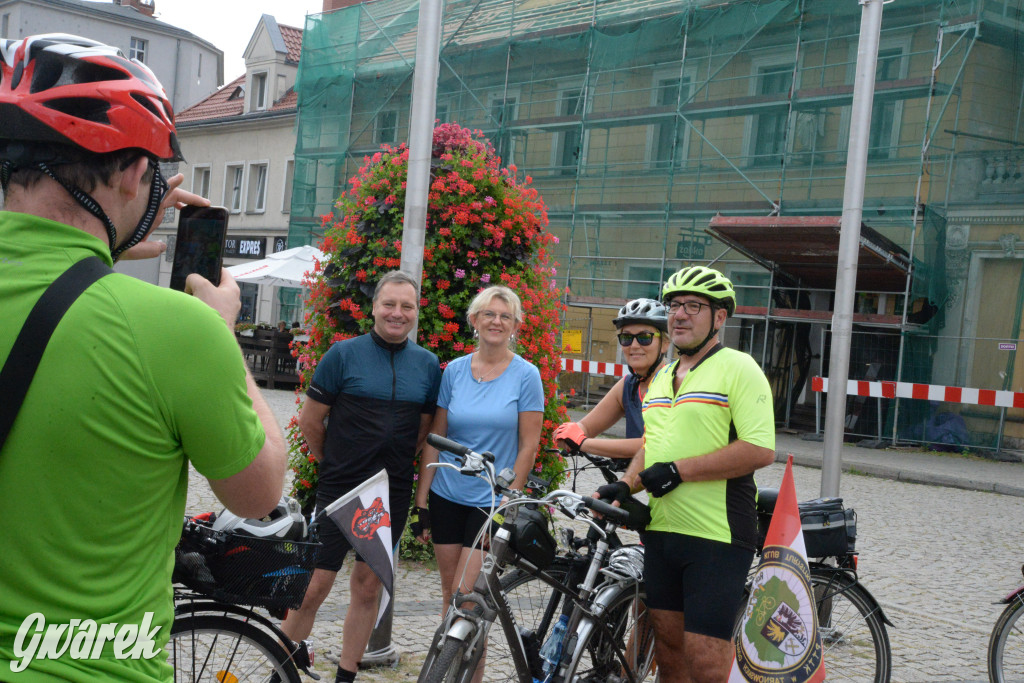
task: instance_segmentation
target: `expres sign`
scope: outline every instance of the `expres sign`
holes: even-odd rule
[[[264,258],[266,255],[266,246],[267,238],[244,236],[229,236],[225,241],[225,248],[224,255],[230,257],[255,259]]]

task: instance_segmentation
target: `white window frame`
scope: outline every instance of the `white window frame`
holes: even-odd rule
[[[237,214],[241,212],[242,206],[244,206],[245,178],[245,161],[235,161],[225,164],[225,179],[223,199],[223,206],[227,207],[230,213]],[[236,186],[234,182],[235,177],[239,177],[237,202],[234,201],[234,191]],[[241,176],[236,176],[237,170],[241,169]]]
[[[521,93],[519,88],[514,88],[506,90],[491,92],[487,98],[487,107],[486,114],[487,128],[495,123],[492,113],[496,103],[501,102],[503,105],[510,100],[514,101],[511,113],[511,118],[513,121],[518,120],[518,112],[521,100]],[[502,157],[502,166],[507,167],[515,162],[516,136],[510,132],[509,135],[509,148],[507,156],[509,158]],[[495,152],[500,155],[501,151],[495,144]]]
[[[909,74],[909,63],[911,58],[912,36],[886,36],[879,38],[878,53],[899,49],[903,52],[898,79],[906,79]],[[893,122],[889,137],[889,152],[885,154],[875,154],[868,158],[872,160],[881,160],[893,158],[893,148],[899,145],[899,136],[904,108],[904,99],[894,100]],[[852,111],[852,104],[842,108],[840,119],[839,140],[839,146],[842,151],[847,151],[849,147],[849,136]],[[846,78],[847,85],[853,85],[856,79],[857,44],[852,41],[848,49],[848,58]]]
[[[131,36],[129,44],[129,57],[143,63],[147,63],[146,58],[148,52],[149,40],[135,36]]]
[[[751,60],[751,77],[748,89],[748,94],[753,97],[759,95],[762,70],[780,66],[794,67],[793,52],[787,50],[786,52],[758,57]],[[745,117],[743,150],[748,160],[748,166],[754,167],[771,168],[770,164],[757,161],[758,154],[756,149],[757,125],[764,114],[753,114]],[[786,144],[779,154],[786,155],[791,154],[793,141],[793,121],[787,118]],[[802,70],[799,66],[794,70],[792,87],[794,91],[799,89],[799,83]]]
[[[373,139],[375,147],[385,144],[393,145],[397,144],[399,136],[400,120],[400,112],[398,108],[389,108],[379,111],[374,117],[374,126]],[[394,115],[393,132],[390,139],[386,139],[384,135],[387,129],[383,124],[382,117],[388,115]]]
[[[659,99],[662,83],[666,81],[672,81],[680,79],[680,72],[678,68],[656,70],[652,74],[650,102],[651,107],[661,106]],[[668,160],[656,158],[657,143],[661,124],[653,124],[647,127],[645,158],[651,166],[659,168]],[[689,126],[684,125],[682,133],[681,147],[678,151],[675,164],[676,168],[685,167],[687,163],[690,134]],[[684,68],[681,78],[683,82],[688,82],[691,94],[694,88],[697,73],[696,68]],[[687,93],[686,101],[690,98]]]
[[[562,162],[564,156],[567,131],[557,132],[553,134],[550,164],[555,173],[561,173],[567,175],[575,175],[577,167],[583,168],[587,162],[587,155],[590,131],[584,129],[579,144],[580,148],[579,159],[576,167],[565,167]],[[584,116],[591,111],[591,102],[590,93],[585,83],[577,81],[567,81],[558,85],[555,100],[555,116],[568,116],[572,114],[566,111],[566,101],[572,96],[578,95],[583,104],[583,110],[579,115]]]
[[[249,111],[262,111],[268,109],[269,93],[269,74],[265,71],[255,72],[251,75],[251,92],[249,106]]]
[[[260,214],[265,213],[266,209],[270,167],[268,159],[249,162],[247,172],[245,210],[247,214]]]
[[[212,170],[210,164],[197,164],[192,166],[192,181],[191,190],[193,193],[208,199],[210,198],[210,194],[212,179]],[[205,193],[204,190],[202,179],[197,182],[197,176],[202,176],[205,180]]]
[[[281,212],[285,214],[290,213],[290,204],[293,196],[294,174],[294,170],[295,162],[294,157],[288,157],[285,161]]]

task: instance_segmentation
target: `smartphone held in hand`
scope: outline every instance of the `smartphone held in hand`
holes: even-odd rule
[[[172,269],[170,287],[184,292],[187,275],[197,272],[215,285],[219,285],[228,218],[228,210],[223,207],[201,207],[189,205],[180,210]]]

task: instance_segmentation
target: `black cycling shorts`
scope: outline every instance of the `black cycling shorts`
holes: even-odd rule
[[[744,588],[754,555],[753,551],[728,544],[692,536],[666,532],[648,531],[645,535],[645,582],[648,607],[684,613],[685,631],[727,640],[732,638],[736,620],[744,601]]]
[[[319,521],[319,538],[323,545],[320,550],[316,568],[336,572],[340,570],[345,557],[352,546],[336,524],[324,515]],[[411,496],[411,489],[398,489],[390,488],[389,493],[391,536],[396,555],[407,520]],[[316,508],[318,512],[324,509],[347,491],[343,491],[327,494],[317,491]],[[357,553],[355,557],[356,561],[364,561]],[[354,489],[358,485],[352,485],[348,490]]]
[[[489,511],[482,508],[460,504],[449,500],[430,491],[428,504],[430,512],[432,542],[436,545],[458,544],[464,547],[472,547],[479,531],[489,517]],[[495,524],[491,532],[497,528]]]

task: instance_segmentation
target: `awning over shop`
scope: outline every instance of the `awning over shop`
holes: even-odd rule
[[[828,290],[835,289],[841,220],[841,216],[783,217],[714,216],[705,231],[776,274],[776,284]],[[904,249],[871,228],[861,225],[856,287],[858,291],[883,292],[905,292],[911,259]]]

